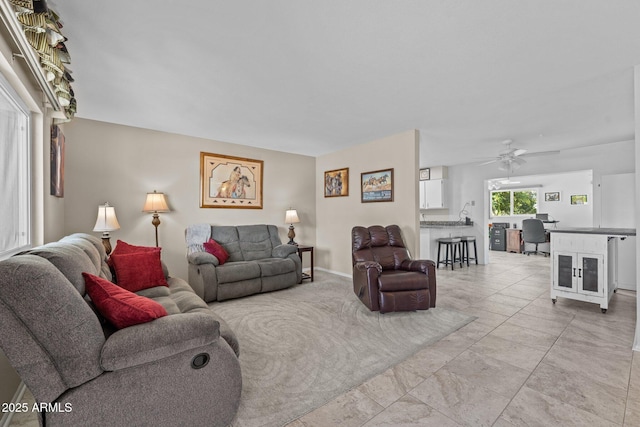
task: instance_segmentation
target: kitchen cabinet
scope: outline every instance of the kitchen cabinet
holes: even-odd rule
[[[442,209],[447,207],[446,200],[446,180],[442,179],[434,179],[428,180],[420,181],[420,209]]]
[[[554,304],[558,297],[562,297],[599,304],[603,314],[607,311],[609,301],[617,287],[617,269],[618,239],[636,234],[634,229],[583,228],[583,229],[551,230],[551,254],[552,258],[551,297]]]

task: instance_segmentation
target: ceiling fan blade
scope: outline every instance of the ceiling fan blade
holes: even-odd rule
[[[520,156],[526,153],[528,151],[525,149],[515,149],[515,151],[513,153],[514,156]]]
[[[560,153],[560,151],[556,150],[554,151],[549,151],[537,152],[527,153],[520,156],[522,157],[527,157],[540,156],[556,154]]]
[[[498,161],[498,159],[491,159],[493,160],[486,161],[478,164],[478,166],[480,166],[489,164],[494,163]]]
[[[521,165],[527,162],[524,159],[516,157],[514,157],[512,161],[517,164],[520,165]]]

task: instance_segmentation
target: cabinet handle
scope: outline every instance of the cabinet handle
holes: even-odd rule
[[[582,278],[581,273],[582,269],[580,267],[578,270],[578,277],[581,278]]]
[[[573,268],[573,277],[576,277],[576,268]]]

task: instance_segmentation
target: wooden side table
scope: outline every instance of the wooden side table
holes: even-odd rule
[[[310,252],[310,274],[302,273],[302,280],[309,279],[313,282],[314,280],[314,246],[298,245],[298,254],[302,260],[303,256],[301,255],[305,252]]]

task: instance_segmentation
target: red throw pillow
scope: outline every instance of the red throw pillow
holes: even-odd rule
[[[203,244],[205,251],[215,256],[219,261],[220,265],[222,265],[229,259],[229,255],[225,249],[219,243],[212,239],[211,239]]]
[[[162,267],[160,255],[160,248],[154,248],[152,251],[117,254],[111,256],[118,285],[132,292],[157,286],[168,286]]]
[[[82,272],[85,282],[86,290],[99,313],[112,323],[116,328],[120,329],[139,324],[149,322],[155,319],[169,315],[163,306],[149,298],[137,295],[112,283],[105,279],[88,273]]]
[[[107,260],[108,265],[113,269],[113,261],[110,256],[117,255],[126,254],[141,252],[152,252],[161,249],[157,247],[152,247],[132,245],[120,240],[117,240],[116,247],[111,253],[109,258]]]

